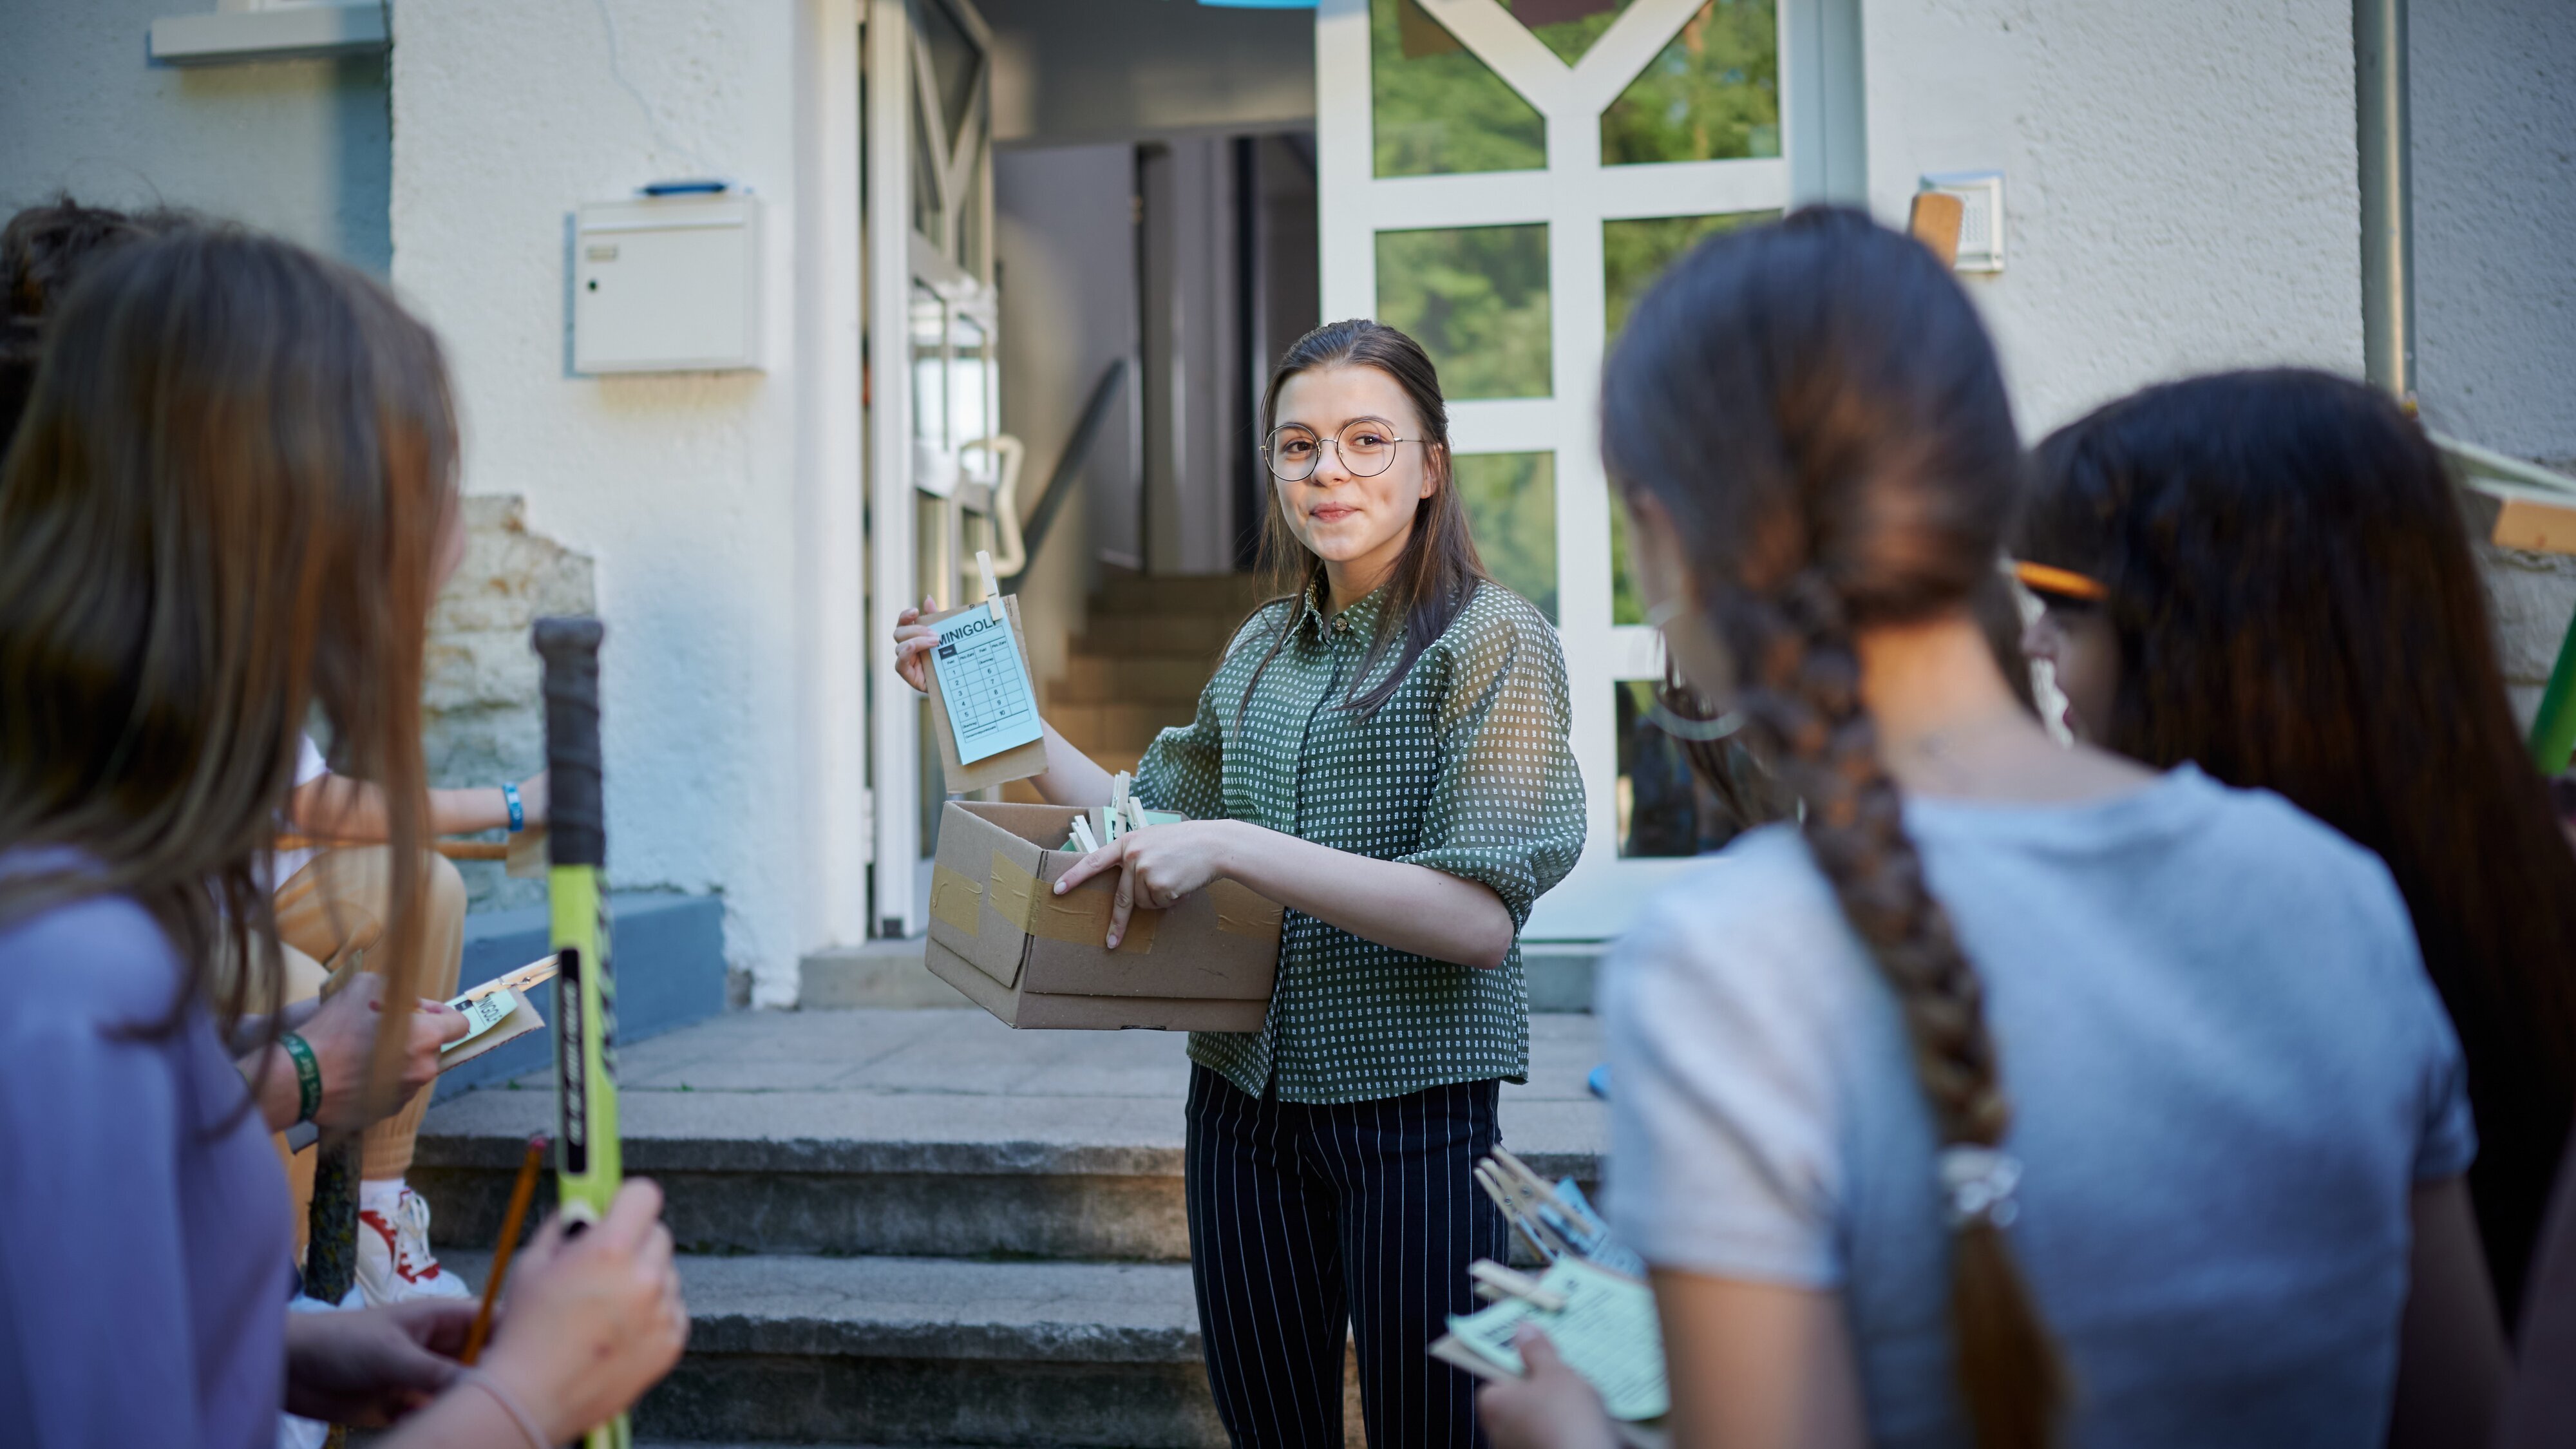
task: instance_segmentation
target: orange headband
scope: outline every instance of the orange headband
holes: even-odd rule
[[[2038,563],[2016,560],[2012,566],[2015,577],[2031,590],[2089,602],[2101,602],[2109,596],[2107,586],[2097,580],[2073,571]]]

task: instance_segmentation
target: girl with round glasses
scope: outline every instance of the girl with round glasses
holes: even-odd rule
[[[1425,1352],[1451,1315],[1475,1311],[1466,1265],[1507,1253],[1505,1222],[1472,1182],[1472,1165],[1496,1145],[1498,1085],[1527,1078],[1527,1003],[1516,936],[1535,900],[1571,868],[1583,844],[1583,793],[1568,744],[1568,691],[1559,640],[1541,613],[1485,576],[1451,477],[1443,401],[1432,363],[1410,337],[1370,321],[1322,326],[1290,347],[1264,394],[1264,453],[1275,480],[1263,549],[1282,590],[1240,628],[1186,727],[1164,731],[1140,763],[1138,789],[1150,804],[1190,818],[1126,834],[1068,870],[1057,890],[1112,871],[1119,883],[1107,944],[1115,947],[1134,909],[1158,909],[1223,878],[1287,906],[1273,1004],[1260,1032],[1191,1034],[1185,1194],[1204,1351],[1218,1410],[1236,1444],[1338,1442],[1346,1324],[1354,1329],[1369,1442],[1428,1447],[1477,1443],[1471,1381]],[[1049,726],[1040,793],[1057,804],[1106,803],[1111,777]],[[899,667],[918,689],[932,633],[908,610],[897,628]]]

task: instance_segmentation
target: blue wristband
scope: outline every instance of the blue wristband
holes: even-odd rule
[[[508,831],[515,834],[523,831],[525,827],[525,814],[522,799],[517,786],[512,783],[504,783],[501,787],[508,810]]]

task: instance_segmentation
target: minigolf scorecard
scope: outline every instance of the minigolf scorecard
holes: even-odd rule
[[[939,743],[950,790],[962,792],[1040,773],[1045,767],[1043,732],[1015,602],[998,593],[988,554],[978,552],[977,559],[986,596],[983,602],[926,619],[939,640],[928,654]]]

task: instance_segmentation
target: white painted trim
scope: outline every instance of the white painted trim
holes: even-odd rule
[[[1650,0],[1627,8],[1578,61],[1565,103],[1569,113],[1597,116],[1608,108],[1702,7],[1706,0],[1671,0],[1661,4]]]
[[[1698,215],[1785,209],[1791,201],[1790,166],[1786,160],[1765,158],[1600,167],[1593,173],[1594,209],[1602,219],[1628,219]]]
[[[1555,398],[1536,399],[1471,400],[1448,404],[1452,452],[1461,454],[1512,453],[1556,450],[1560,445],[1559,404]]]
[[[178,67],[377,53],[391,46],[383,7],[374,0],[348,4],[315,4],[269,9],[233,10],[163,17],[150,22],[146,50],[151,61]]]
[[[1561,111],[1569,111],[1573,74],[1551,50],[1495,0],[1419,0],[1424,10],[1445,26],[1462,45],[1508,83],[1546,117],[1553,121]]]
[[[796,513],[800,611],[799,746],[809,805],[801,813],[799,953],[859,942],[868,936],[866,866],[872,854],[867,790],[865,541],[862,507],[865,464],[861,410],[860,69],[860,0],[806,0],[797,65],[799,127],[793,325],[799,428]]]
[[[892,621],[913,599],[914,518],[912,469],[909,291],[912,275],[910,210],[911,138],[907,108],[913,104],[911,25],[905,0],[860,0],[866,7],[868,230],[866,260],[870,378],[868,457],[870,618],[866,621],[870,679],[868,722],[874,826],[872,931],[890,920],[902,934],[912,935],[918,848],[918,713],[915,693],[894,669]]]
[[[1319,296],[1323,318],[1330,320],[1375,316],[1374,233],[1374,191],[1359,181],[1373,176],[1374,164],[1370,101],[1370,0],[1318,0],[1316,27],[1317,118],[1317,174],[1334,180],[1318,183]]]

